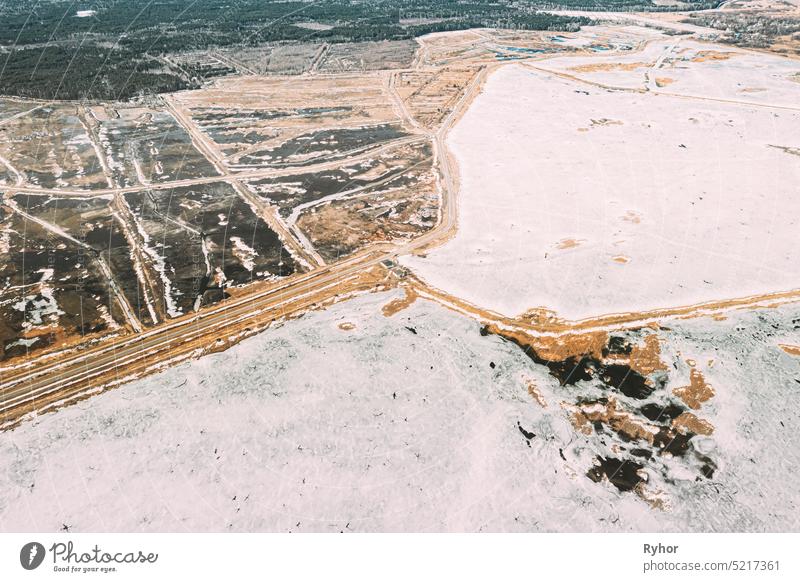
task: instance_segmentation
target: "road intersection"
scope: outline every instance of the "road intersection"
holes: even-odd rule
[[[439,222],[435,227],[417,238],[397,244],[380,243],[341,261],[327,265],[315,260],[316,266],[306,273],[290,277],[278,283],[255,286],[247,293],[213,306],[140,332],[109,340],[95,346],[66,351],[57,357],[45,356],[14,367],[0,370],[0,428],[14,426],[24,414],[45,410],[87,397],[106,388],[155,371],[200,354],[221,349],[277,320],[374,285],[368,276],[365,283],[363,276],[373,269],[383,269],[400,255],[409,254],[441,243],[453,234],[457,224],[456,174],[445,146],[445,137],[464,107],[468,105],[489,72],[484,67],[467,88],[458,103],[435,133],[422,130],[396,95],[403,116],[422,133],[406,140],[431,139],[440,177],[441,209]],[[235,187],[242,178],[261,177],[274,174],[275,170],[232,174],[221,168],[223,175],[161,184],[109,190],[109,194],[155,188],[161,189],[217,181],[233,181]],[[204,154],[220,168],[220,161],[212,148],[193,131],[192,135]],[[191,121],[173,111],[184,126],[191,128]],[[37,192],[32,188],[8,188],[9,192]],[[280,233],[300,246],[288,231]],[[303,247],[304,256],[312,260],[315,256]],[[102,195],[106,191],[97,191],[78,195]],[[375,155],[375,148],[362,155]],[[318,170],[328,166],[323,164],[312,168]]]

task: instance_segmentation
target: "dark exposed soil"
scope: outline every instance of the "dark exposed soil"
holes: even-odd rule
[[[656,389],[652,382],[625,364],[604,364],[592,355],[572,356],[562,360],[549,360],[540,356],[532,346],[523,344],[513,336],[506,336],[499,334],[504,339],[513,343],[520,347],[527,356],[537,364],[547,366],[550,374],[558,379],[561,385],[574,385],[579,382],[586,381],[598,380],[607,388],[620,392],[626,396],[637,399],[647,399]],[[488,328],[483,328],[481,333],[485,335],[492,333]]]
[[[302,204],[319,200],[328,196],[358,189],[370,187],[374,183],[398,176],[410,166],[431,157],[432,153],[429,143],[414,149],[413,157],[407,161],[392,161],[388,163],[380,157],[367,160],[361,163],[324,171],[265,179],[251,182],[250,187],[270,203],[278,207],[279,213],[284,217],[289,216],[294,208]],[[384,173],[376,177],[364,177],[382,163],[388,166]]]
[[[291,139],[277,146],[267,147],[259,152],[244,156],[240,160],[241,164],[247,166],[272,167],[302,166],[326,160],[339,159],[357,150],[376,147],[386,142],[407,136],[399,124],[382,124],[381,125],[352,128],[327,129],[310,132]]]
[[[527,343],[521,334],[504,333],[493,326],[484,326],[479,330],[482,336],[496,335],[516,345],[537,365],[546,366],[549,372],[565,390],[564,398],[575,403],[573,423],[584,434],[594,434],[605,447],[610,437],[620,457],[611,457],[597,449],[596,464],[586,474],[596,483],[606,478],[620,491],[631,491],[647,479],[641,470],[648,467],[664,472],[669,481],[668,470],[661,460],[663,456],[682,457],[698,474],[698,479],[712,478],[716,466],[713,460],[695,450],[691,441],[698,435],[688,430],[677,431],[671,423],[688,409],[666,389],[667,376],[657,371],[645,377],[620,360],[632,353],[633,343],[625,337],[612,335],[601,351],[604,357],[613,357],[614,363],[607,363],[593,354],[573,355],[559,360],[542,357],[532,343]],[[597,388],[609,396],[583,396],[588,387]],[[523,426],[517,426],[525,436]],[[635,401],[646,401],[636,406]]]
[[[640,483],[644,481],[643,477],[638,473],[644,466],[636,462],[609,457],[598,456],[596,459],[597,466],[593,467],[587,472],[587,476],[595,482],[599,482],[606,478],[620,491],[632,491]]]
[[[104,316],[104,310],[119,324],[124,324],[124,318],[112,296],[106,280],[93,253],[65,239],[58,238],[34,222],[8,212],[0,227],[9,234],[10,251],[0,259],[0,361],[44,349],[58,341],[108,331],[109,324]],[[29,346],[18,340],[33,341]]]
[[[172,288],[172,300],[184,313],[194,308],[196,298],[201,297],[202,304],[223,298],[225,292],[206,292],[219,286],[219,273],[223,273],[225,286],[244,284],[263,279],[292,275],[298,267],[278,236],[257,216],[253,210],[227,183],[217,183],[190,188],[181,188],[126,194],[125,198],[135,217],[150,239],[150,247],[158,252],[165,264],[166,275],[170,280]],[[211,269],[207,267],[204,243]]]

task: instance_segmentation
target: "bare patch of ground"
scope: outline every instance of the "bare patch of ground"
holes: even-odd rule
[[[560,250],[565,250],[578,247],[587,241],[583,239],[565,238],[556,243],[555,247]]]
[[[527,379],[526,384],[528,393],[534,400],[538,404],[543,408],[547,408],[548,406],[546,401],[535,381],[531,379]]]
[[[82,108],[73,104],[43,104],[37,107],[31,102],[27,107],[23,106],[0,123],[0,167],[6,164],[17,182],[45,188],[79,188],[88,190],[107,187],[107,181],[92,142]]]
[[[683,413],[672,421],[672,426],[683,434],[692,433],[701,435],[710,436],[714,431],[713,425],[707,421],[699,418],[694,414],[688,411]]]
[[[376,242],[408,240],[433,228],[438,220],[439,196],[435,176],[428,162],[381,185],[356,192],[350,196],[334,198],[311,207],[301,213],[296,221],[297,227],[303,232],[326,261],[334,261]]]
[[[591,73],[605,71],[633,71],[638,69],[651,67],[654,63],[644,62],[620,63],[610,63],[605,62],[601,63],[592,63],[571,67],[568,70],[578,73]]]
[[[728,51],[708,50],[697,52],[695,56],[691,60],[694,62],[719,61],[725,61],[737,55],[737,53]]]
[[[681,399],[686,405],[695,410],[701,408],[702,404],[712,398],[715,394],[714,389],[707,383],[703,374],[695,368],[690,369],[689,385],[674,388],[673,393]]]
[[[246,77],[219,81],[215,86],[203,90],[179,94],[175,98],[220,150],[228,167],[234,171],[268,167],[287,167],[340,158],[361,152],[407,135],[384,84],[376,75],[360,75],[314,76],[297,79],[272,79],[260,77]]]
[[[399,41],[389,41],[358,43],[338,43],[330,46],[318,70],[324,73],[338,73],[360,71],[369,71],[402,68],[408,67],[411,63],[418,45],[413,40],[403,40]]]
[[[456,65],[445,67],[440,69],[403,72],[398,76],[395,87],[400,97],[407,105],[413,117],[426,128],[435,130],[453,109],[467,87],[479,72],[478,67],[465,67]]]
[[[382,307],[383,316],[390,317],[401,311],[406,309],[410,306],[417,300],[418,296],[416,292],[412,287],[404,286],[403,289],[405,293],[403,297],[394,299]]]
[[[109,286],[109,281],[98,258],[78,241],[58,235],[33,220],[25,218],[7,206],[1,206],[0,211],[0,282],[0,360],[27,356],[78,342],[87,342],[99,337],[128,332],[125,316]]]
[[[785,352],[790,355],[796,356],[800,356],[800,346],[791,345],[785,344],[780,344],[780,348]]]

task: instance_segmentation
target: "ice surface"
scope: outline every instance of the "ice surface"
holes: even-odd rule
[[[594,483],[585,476],[593,446],[573,429],[558,402],[572,398],[575,387],[561,387],[516,347],[494,336],[481,337],[477,323],[423,300],[387,319],[379,308],[398,294],[368,294],[273,328],[221,354],[209,356],[26,423],[0,437],[0,529],[6,531],[56,531],[67,525],[74,531],[590,531],[800,530],[800,494],[793,479],[800,465],[797,446],[800,429],[800,363],[777,347],[777,341],[798,341],[797,308],[738,315],[726,322],[695,320],[675,324],[665,337],[667,362],[677,367],[676,383],[686,371],[685,357],[716,361],[706,372],[718,395],[703,413],[718,429],[702,446],[720,465],[712,480],[677,479],[670,487],[671,511],[656,510],[631,493],[620,493],[607,483]],[[548,404],[544,409],[527,394],[525,379],[534,379]],[[519,432],[518,423],[536,435],[530,442]]]

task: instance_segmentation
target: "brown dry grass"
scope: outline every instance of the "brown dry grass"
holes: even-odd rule
[[[705,378],[701,372],[695,368],[690,369],[690,376],[689,385],[676,388],[673,390],[673,394],[678,397],[689,407],[696,410],[700,408],[703,403],[711,399],[715,394],[714,389],[706,382]]]
[[[654,509],[657,509],[663,511],[667,511],[671,508],[668,500],[661,491],[651,491],[643,482],[639,482],[634,488],[635,493],[644,501]]]
[[[588,333],[563,334],[555,336],[532,336],[520,330],[500,329],[496,324],[487,324],[489,332],[514,341],[523,346],[528,346],[534,350],[539,357],[548,360],[563,360],[568,358],[589,355],[599,360],[603,358],[602,352],[608,341],[608,333],[604,331],[586,332]]]
[[[479,72],[479,67],[450,66],[432,70],[405,72],[398,75],[396,85],[397,93],[406,104],[411,114],[417,122],[430,129],[436,129],[455,107],[464,92]]]
[[[174,103],[192,117],[194,123],[203,126],[206,114],[223,112],[227,114],[243,111],[227,139],[216,143],[231,163],[238,163],[240,157],[278,145],[306,133],[326,128],[353,128],[401,121],[393,106],[392,101],[381,76],[375,73],[365,73],[286,78],[264,77],[236,77],[218,80],[214,85],[199,90],[177,93],[172,96]],[[291,113],[285,117],[261,118],[247,114],[248,110],[263,111],[282,111]],[[238,134],[257,134],[261,138],[255,143],[248,143],[243,137],[236,139]],[[313,115],[299,115],[295,112],[301,109],[318,109],[320,113]]]
[[[779,344],[779,347],[785,352],[790,355],[796,356],[800,356],[800,346],[791,345],[785,344]]]
[[[579,73],[588,73],[608,71],[632,71],[641,68],[650,68],[654,63],[643,62],[621,63],[611,63],[593,63],[570,67],[568,70]]]
[[[526,382],[528,394],[543,408],[547,408],[547,403],[541,392],[538,387],[534,380],[528,379]]]
[[[684,412],[672,421],[672,427],[682,434],[687,434],[687,432],[708,436],[714,433],[714,426],[709,422],[703,419],[698,418],[696,415],[690,412]]]
[[[636,345],[632,349],[629,358],[629,366],[635,371],[643,375],[648,375],[656,371],[667,370],[666,364],[661,361],[661,346],[660,341],[657,335],[652,334],[645,337],[643,346]]]
[[[553,311],[543,307],[532,308],[514,318],[505,317],[499,314],[479,307],[429,285],[411,274],[408,278],[409,283],[414,285],[421,295],[459,313],[465,314],[487,324],[499,324],[521,330],[524,337],[530,339],[533,334],[548,333],[563,335],[580,335],[597,331],[601,329],[619,329],[641,327],[643,324],[656,330],[660,327],[658,321],[670,318],[709,317],[713,319],[725,319],[725,312],[736,309],[766,309],[800,301],[800,289],[719,301],[639,312],[631,312],[605,315],[578,320],[566,320],[560,317]]]
[[[588,435],[592,433],[592,423],[599,422],[605,424],[615,431],[630,440],[642,440],[652,444],[657,430],[638,420],[630,413],[620,409],[616,398],[610,398],[605,405],[599,402],[574,405],[562,402],[562,407],[571,413],[570,419],[574,427],[581,432]]]
[[[387,186],[368,195],[339,199],[307,209],[299,217],[296,224],[325,259],[332,262],[373,244],[412,238],[428,230],[432,226],[421,224],[420,218],[435,215],[439,203],[434,173],[417,171],[416,182],[400,186]]]
[[[707,50],[703,51],[698,51],[695,56],[690,60],[693,62],[720,61],[727,60],[737,55],[737,53],[728,51]]]
[[[382,307],[382,312],[385,317],[390,317],[407,308],[415,302],[418,297],[417,293],[412,287],[404,286],[403,289],[405,293],[403,297],[394,299]]]
[[[641,223],[641,215],[635,211],[629,210],[622,216],[622,220],[633,224],[637,224]]]
[[[557,249],[564,250],[577,247],[586,242],[584,239],[579,239],[568,238],[558,241],[555,245]]]

